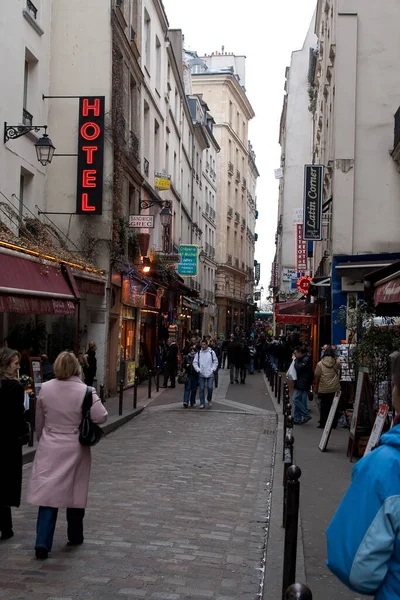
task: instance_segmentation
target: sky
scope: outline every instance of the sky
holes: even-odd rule
[[[275,253],[275,235],[277,223],[278,183],[274,176],[274,170],[280,166],[279,126],[284,94],[285,70],[290,64],[291,53],[302,47],[310,24],[317,0],[219,0],[203,0],[196,2],[185,0],[163,0],[170,27],[182,29],[185,39],[185,48],[197,51],[199,55],[219,51],[223,45],[226,51],[246,55],[246,92],[256,114],[249,127],[249,138],[256,154],[256,161],[260,176],[257,185],[257,206],[259,213],[256,230],[258,237],[256,244],[256,258],[261,264],[261,277],[260,286],[264,287],[263,298],[268,295],[272,263]]]

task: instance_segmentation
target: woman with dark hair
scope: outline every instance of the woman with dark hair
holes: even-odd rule
[[[334,350],[329,346],[325,349],[323,357],[316,367],[315,374],[315,387],[320,403],[320,419],[319,428],[324,428],[326,424],[333,401],[336,392],[340,391],[340,375],[341,365],[340,361],[336,358]],[[338,418],[338,412],[336,412],[332,427],[336,429]]]
[[[1,540],[9,539],[14,536],[13,529],[11,507],[19,507],[21,499],[22,473],[22,445],[28,442],[28,425],[25,419],[24,398],[24,389],[18,380],[18,373],[20,356],[18,352],[8,348],[0,348],[0,355],[0,524]]]
[[[97,362],[96,353],[97,347],[95,342],[90,342],[86,354],[83,355],[83,370],[85,382],[87,386],[93,386],[94,379],[96,375],[97,369]]]

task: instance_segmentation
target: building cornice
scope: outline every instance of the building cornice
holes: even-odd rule
[[[246,94],[233,74],[217,73],[208,72],[200,73],[192,74],[192,80],[194,84],[199,81],[212,85],[219,85],[222,83],[230,87],[233,95],[240,104],[248,120],[250,120],[256,115]]]

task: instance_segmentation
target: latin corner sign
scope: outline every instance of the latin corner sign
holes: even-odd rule
[[[307,241],[322,240],[322,209],[323,189],[324,169],[324,165],[305,165],[304,180],[303,224],[303,240]]]
[[[79,120],[78,143],[77,198],[76,214],[102,215],[103,187],[104,130],[105,96],[86,96],[79,99]]]
[[[181,259],[178,265],[178,274],[184,277],[196,277],[198,273],[198,246],[191,244],[188,244],[179,246],[179,254]]]

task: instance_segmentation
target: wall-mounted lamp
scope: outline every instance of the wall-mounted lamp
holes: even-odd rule
[[[32,131],[37,132],[44,128],[44,134],[35,144],[36,153],[38,161],[44,166],[50,164],[54,155],[55,148],[47,133],[47,126],[25,125],[9,126],[6,121],[4,124],[4,142],[21,137]]]
[[[148,274],[150,272],[151,268],[150,261],[149,257],[142,257],[142,265],[143,263],[142,271],[144,274]]]

